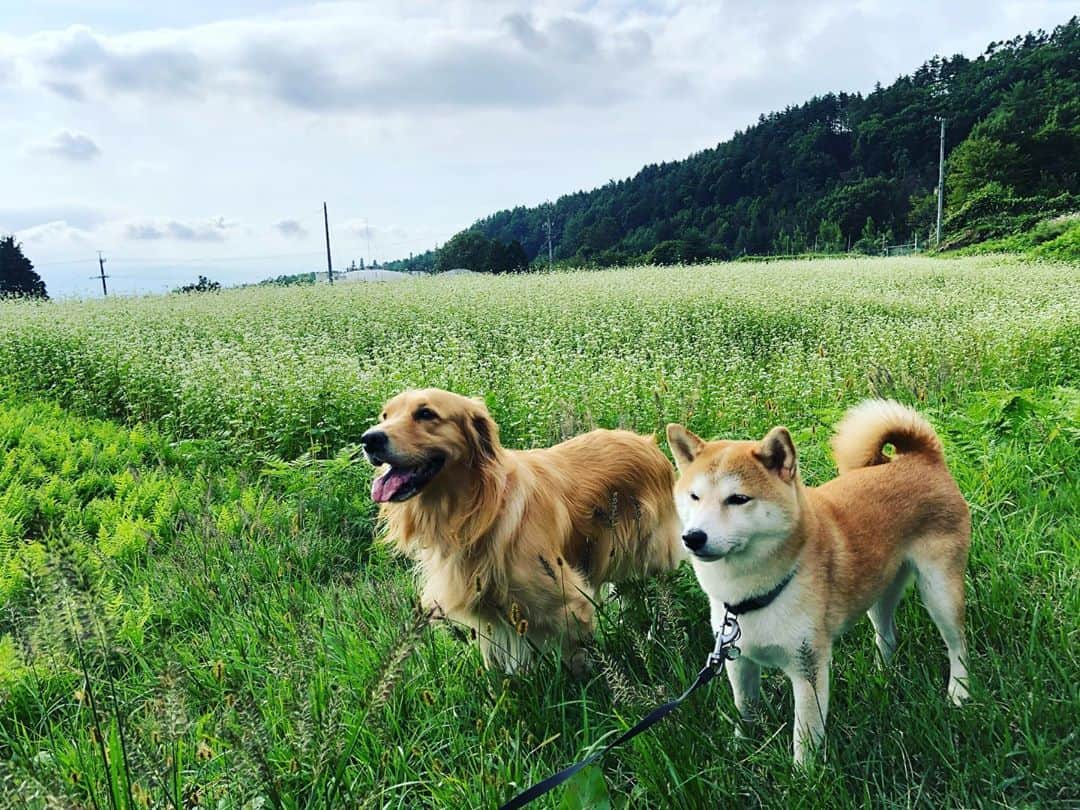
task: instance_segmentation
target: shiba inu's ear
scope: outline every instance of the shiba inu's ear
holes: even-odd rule
[[[797,453],[791,435],[786,427],[779,426],[772,429],[760,443],[755,455],[767,469],[775,473],[785,482],[790,482],[794,478],[797,467]]]
[[[692,462],[699,453],[704,445],[704,441],[681,425],[673,423],[667,426],[667,439],[677,466],[681,470]]]

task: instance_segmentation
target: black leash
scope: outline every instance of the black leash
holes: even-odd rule
[[[498,810],[516,810],[561,785],[581,770],[599,760],[613,749],[642,733],[672,712],[694,692],[711,681],[721,671],[725,662],[738,656],[739,650],[734,645],[742,633],[734,616],[729,613],[725,616],[722,629],[716,636],[716,643],[705,664],[690,687],[678,697],[654,709],[636,724],[598,751],[527,789],[502,806]]]

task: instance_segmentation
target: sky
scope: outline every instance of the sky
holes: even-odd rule
[[[54,296],[99,296],[97,251],[104,253],[111,292],[162,292],[205,275],[228,284],[326,268],[322,202],[327,202],[334,266],[393,259],[431,248],[484,215],[629,177],[647,163],[675,160],[722,142],[764,114],[830,91],[866,92],[912,71],[932,55],[981,54],[989,42],[1064,23],[1076,9],[1075,0],[967,0],[897,3],[874,0],[647,2],[467,2],[463,0],[306,3],[244,0],[147,3],[143,0],[5,0],[0,35],[0,233],[14,233]]]

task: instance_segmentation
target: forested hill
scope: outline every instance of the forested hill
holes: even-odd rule
[[[928,237],[934,220],[938,162],[939,115],[947,120],[947,238],[958,244],[996,236],[1038,218],[1077,209],[1080,180],[1080,18],[1075,17],[1049,34],[1041,31],[990,45],[980,57],[933,58],[912,74],[867,94],[831,94],[759,118],[758,123],[718,146],[679,161],[648,165],[632,178],[564,196],[550,206],[499,211],[467,229],[503,243],[520,242],[528,258],[547,257],[544,222],[552,218],[556,259],[608,265],[642,259],[659,263],[758,254],[843,249],[853,246]],[[414,259],[417,270],[433,263],[436,253]]]

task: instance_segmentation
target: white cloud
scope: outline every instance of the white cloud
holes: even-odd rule
[[[71,247],[85,248],[94,239],[94,233],[90,230],[75,226],[64,220],[55,220],[20,229],[16,232],[17,238],[21,241],[29,244],[64,245]]]
[[[308,235],[307,229],[298,221],[294,219],[286,219],[278,222],[274,225],[274,229],[282,236],[289,239],[305,239]]]
[[[307,111],[388,112],[432,106],[447,108],[513,108],[606,103],[633,96],[646,96],[660,87],[667,71],[663,65],[651,65],[650,36],[638,26],[629,31],[610,15],[597,14],[595,19],[557,12],[538,19],[519,13],[500,15],[471,14],[476,20],[440,20],[436,14],[415,14],[394,20],[349,2],[295,19],[253,18],[187,28],[108,35],[82,25],[40,34],[9,47],[37,84],[71,101],[128,94],[153,99],[197,99],[208,95],[269,100]],[[638,57],[637,64],[626,61],[628,46]]]
[[[30,206],[18,209],[0,210],[0,231],[20,231],[42,225],[59,221],[65,222],[76,228],[84,230],[93,229],[105,221],[106,217],[102,211],[94,207],[74,204],[59,204],[46,206]]]
[[[101,150],[91,137],[85,134],[66,130],[60,130],[50,140],[34,147],[34,151],[76,162],[84,162],[93,160],[101,155]]]
[[[229,232],[236,224],[220,217],[206,221],[190,222],[175,220],[145,220],[129,222],[124,225],[123,235],[127,240],[144,241],[154,241],[169,239],[185,242],[221,242],[225,240]]]

